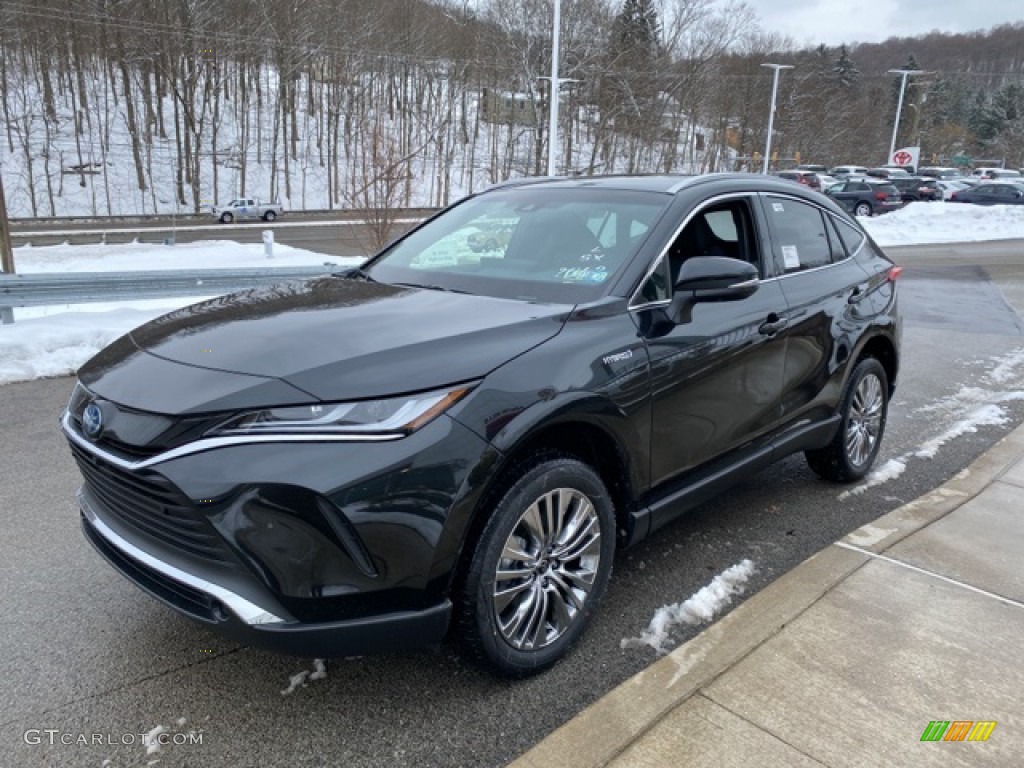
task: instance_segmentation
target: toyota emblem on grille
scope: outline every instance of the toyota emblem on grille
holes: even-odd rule
[[[85,435],[91,438],[95,438],[99,436],[103,428],[103,411],[97,403],[91,402],[84,410],[82,416],[82,427]]]

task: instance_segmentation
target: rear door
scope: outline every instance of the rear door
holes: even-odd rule
[[[807,201],[774,194],[764,194],[761,199],[769,224],[772,257],[782,291],[788,303],[785,336],[788,341],[780,404],[782,421],[790,422],[822,415],[813,413],[813,409],[835,401],[838,393],[826,391],[836,385],[833,375],[850,354],[853,341],[851,335],[857,326],[850,315],[858,297],[867,289],[868,275],[847,252],[836,224],[838,220],[825,210]]]

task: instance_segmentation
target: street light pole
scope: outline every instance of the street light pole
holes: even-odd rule
[[[776,107],[777,90],[780,70],[787,69],[792,69],[794,65],[788,65],[768,63],[762,63],[760,66],[774,70],[770,110],[764,160],[763,174],[768,174],[769,168],[774,118]]]
[[[924,70],[890,69],[888,73],[902,75],[895,121],[891,141],[888,162],[891,162],[896,146],[897,137],[906,85],[909,76],[919,74],[923,74]]]
[[[552,59],[550,82],[549,124],[548,137],[549,142],[548,153],[548,163],[547,172],[548,176],[556,176],[557,128],[561,80],[558,75],[559,67],[560,29],[560,10],[561,0],[554,0],[552,43]]]

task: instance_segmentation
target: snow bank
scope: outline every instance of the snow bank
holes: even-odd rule
[[[210,296],[194,296],[118,303],[104,303],[15,309],[15,324],[0,326],[0,384],[37,378],[70,375],[101,349],[130,330],[169,311],[197,302]],[[231,241],[203,241],[172,246],[157,244],[103,244],[15,248],[15,262],[20,273],[88,272],[290,266],[327,264],[341,266],[359,265],[364,260],[359,257],[332,257],[311,251],[275,244],[273,259],[265,258],[262,244],[242,244]]]
[[[622,639],[620,645],[623,649],[649,646],[662,655],[669,651],[670,632],[673,627],[683,624],[697,625],[710,621],[720,611],[731,603],[733,596],[742,592],[747,581],[754,572],[755,568],[751,560],[745,559],[715,577],[711,582],[685,601],[658,609],[646,630],[637,638]]]
[[[262,243],[238,243],[233,241],[212,240],[170,245],[147,243],[68,245],[44,246],[23,246],[13,249],[17,273],[96,272],[145,270],[208,269],[246,267],[277,267],[331,264],[356,266],[366,260],[360,257],[336,257],[275,243],[273,259],[265,257]]]
[[[984,206],[961,203],[937,202],[916,202],[883,216],[858,219],[880,246],[986,241],[991,240],[1024,238],[1024,205],[1010,206],[1006,205]]]

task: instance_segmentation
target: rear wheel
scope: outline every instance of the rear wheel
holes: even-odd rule
[[[273,210],[268,210],[263,216],[263,220],[267,222],[273,222],[276,218],[276,214]]]
[[[464,638],[473,656],[486,661],[504,676],[521,677],[542,672],[563,657],[582,633],[605,591],[612,567],[615,528],[613,504],[599,476],[588,466],[573,458],[538,458],[517,470],[518,475],[494,509],[474,551],[461,598],[459,617]]]
[[[840,428],[831,443],[826,448],[804,452],[810,468],[824,479],[835,482],[852,482],[860,479],[869,471],[877,456],[886,424],[889,392],[886,371],[877,359],[869,357],[861,360],[854,369],[839,407],[841,419]]]
[[[229,212],[223,212],[220,217],[220,221],[225,224],[230,223],[234,220],[233,214]]]
[[[858,202],[854,209],[854,215],[862,217],[867,217],[872,215],[872,208],[870,204],[866,202]]]

